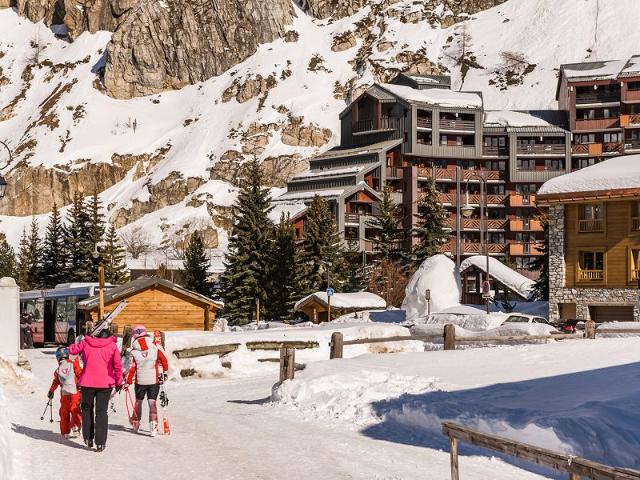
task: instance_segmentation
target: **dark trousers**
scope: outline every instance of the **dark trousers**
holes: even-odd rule
[[[101,388],[81,387],[81,393],[82,399],[81,403],[83,435],[84,440],[95,440],[96,445],[106,445],[108,426],[108,406],[112,391],[112,388]]]
[[[142,417],[142,406],[145,396],[147,397],[149,406],[149,422],[157,422],[157,407],[156,403],[160,389],[160,384],[148,385],[141,385],[135,384],[135,395],[136,399],[135,408],[135,420],[140,421]]]

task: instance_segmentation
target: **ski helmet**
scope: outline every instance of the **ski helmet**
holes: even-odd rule
[[[68,359],[69,357],[68,349],[65,347],[60,347],[56,350],[55,354],[57,361],[61,361],[63,359]]]
[[[136,338],[142,337],[147,335],[147,331],[145,326],[143,325],[138,325],[133,328],[132,333],[135,339]]]

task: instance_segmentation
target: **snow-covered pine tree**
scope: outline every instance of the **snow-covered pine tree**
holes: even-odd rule
[[[318,291],[324,291],[327,287],[327,272],[329,276],[329,283],[336,291],[340,291],[344,283],[343,256],[343,243],[340,237],[328,204],[324,199],[316,195],[308,207],[306,214],[306,223],[305,240],[302,245],[299,274],[300,296],[302,297]]]
[[[246,163],[245,174],[233,212],[234,224],[225,259],[225,272],[220,279],[225,303],[224,313],[232,324],[246,324],[255,317],[255,299],[259,299],[261,304],[262,318],[269,318],[268,310],[270,301],[268,295],[271,290],[273,264],[279,260],[272,257],[274,224],[268,219],[268,214],[271,210],[269,190],[264,187],[263,175],[257,159],[253,159]]]
[[[531,296],[532,300],[547,301],[549,300],[549,248],[548,244],[549,226],[548,218],[541,218],[543,226],[544,234],[543,239],[537,244],[536,248],[542,252],[542,255],[535,257],[535,259],[530,266],[530,271],[539,272],[539,276],[534,285]]]
[[[419,219],[418,224],[413,231],[413,236],[417,238],[418,242],[414,247],[412,253],[412,259],[415,264],[419,265],[426,259],[441,252],[441,247],[449,240],[449,235],[445,228],[445,224],[448,214],[438,200],[438,194],[434,182],[428,182],[422,198],[417,205],[417,215]]]
[[[378,209],[377,216],[373,217],[368,223],[369,227],[376,229],[377,233],[377,237],[372,239],[377,252],[377,259],[380,261],[392,261],[402,259],[405,255],[401,248],[402,232],[399,225],[401,208],[392,198],[390,188],[385,188],[381,199],[377,204]]]
[[[363,258],[363,253],[359,250],[357,242],[349,242],[342,253],[342,269],[343,283],[341,291],[346,292],[356,292],[364,290],[366,287],[364,259]]]
[[[20,248],[18,256],[18,284],[22,290],[30,290],[42,287],[41,274],[41,269],[42,249],[38,229],[37,221],[33,218],[28,236],[24,229],[20,244]]]
[[[95,281],[97,277],[97,272],[94,267],[94,261],[93,257],[94,247],[92,243],[90,231],[90,217],[87,211],[85,202],[80,194],[76,193],[72,204],[67,214],[65,229],[65,240],[68,251],[67,268],[67,279],[70,281],[82,281],[86,282]]]
[[[114,226],[110,224],[107,230],[102,249],[101,248],[102,259],[105,271],[105,281],[117,285],[125,283],[129,276],[126,264],[126,253],[120,239]]]
[[[89,222],[88,231],[90,247],[93,254],[91,258],[93,265],[92,271],[95,272],[95,280],[97,280],[98,265],[103,264],[102,244],[105,234],[105,219],[102,210],[102,203],[96,191],[91,198],[88,200],[86,208]],[[99,252],[96,257],[95,252]]]
[[[298,254],[295,230],[288,216],[283,213],[279,223],[276,227],[272,258],[278,260],[273,264],[271,290],[268,294],[270,317],[274,320],[290,320],[293,316],[293,307],[297,299],[296,269],[298,265]]]
[[[5,277],[10,277],[15,278],[17,274],[16,263],[16,258],[15,253],[13,249],[8,243],[4,237],[0,241],[0,278]]]
[[[212,293],[212,285],[209,279],[210,260],[207,255],[202,237],[199,231],[196,230],[190,237],[185,248],[184,273],[184,279],[183,286],[189,290],[210,297]]]
[[[65,234],[64,227],[60,213],[56,204],[54,204],[49,220],[44,238],[42,256],[42,283],[45,288],[52,288],[66,280],[66,272],[65,268],[67,259],[67,251],[65,243]]]

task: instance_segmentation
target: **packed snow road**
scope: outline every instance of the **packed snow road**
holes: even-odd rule
[[[1,480],[30,480],[65,477],[91,480],[149,478],[178,479],[368,479],[446,479],[449,474],[449,457],[447,452],[395,442],[374,439],[357,431],[326,423],[316,418],[293,415],[288,408],[271,404],[268,399],[274,379],[270,374],[252,378],[197,380],[170,382],[169,390],[172,436],[151,438],[143,434],[134,434],[129,429],[122,395],[116,397],[116,413],[110,412],[110,429],[106,452],[99,454],[84,448],[79,440],[64,440],[59,434],[56,409],[54,413],[55,424],[40,420],[55,363],[52,351],[26,351],[35,375],[20,385],[7,383],[3,385],[7,398],[10,427],[8,442],[14,457],[13,477]],[[460,462],[466,479],[538,479],[543,477],[521,470],[500,460],[482,456],[464,456]],[[58,395],[53,408],[58,409]]]

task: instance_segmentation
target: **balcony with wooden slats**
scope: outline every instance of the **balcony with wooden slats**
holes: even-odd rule
[[[475,231],[479,231],[481,227],[481,219],[468,219],[464,218],[466,219],[461,219],[461,229]],[[504,231],[507,226],[507,219],[488,219],[487,224],[489,231]],[[457,228],[455,216],[450,216],[446,222],[446,226],[455,232],[456,226]]]
[[[576,119],[575,125],[575,130],[604,130],[608,129],[619,128],[620,124],[619,117],[613,117],[615,118],[599,119]]]
[[[431,118],[418,116],[416,121],[418,129],[419,128],[428,129],[432,129],[433,125],[433,122]]]
[[[582,93],[576,95],[576,104],[579,105],[595,104],[612,103],[619,103],[621,100],[620,94],[612,93],[600,93],[596,91],[592,93]]]
[[[577,271],[576,278],[578,282],[603,282],[605,277],[605,273],[604,269],[600,270],[589,270],[583,269],[579,266],[577,266]]]
[[[640,90],[631,90],[627,89],[624,95],[623,101],[640,101]]]
[[[604,232],[604,219],[579,219],[578,231],[581,233],[600,233]]]
[[[383,116],[373,119],[366,119],[360,120],[352,124],[352,134],[361,134],[380,131],[395,130],[399,130],[400,126],[400,118],[396,117]]]
[[[528,223],[521,219],[515,219],[509,221],[509,230],[513,232],[523,232],[527,231],[536,232],[541,232],[544,230],[542,222],[539,220],[529,220]]]
[[[543,252],[539,250],[536,243],[526,242],[527,243],[514,242],[508,244],[508,248],[510,256],[536,256],[543,255]]]
[[[438,193],[438,201],[443,204],[456,205],[456,197],[455,193]],[[507,199],[507,195],[487,195],[487,202],[489,206],[503,205]],[[469,201],[471,205],[479,206],[482,200],[480,194],[475,194],[473,195],[469,195]],[[466,201],[466,195],[461,194],[461,204],[464,205]]]
[[[441,130],[452,131],[471,132],[475,132],[475,122],[466,120],[440,119],[439,125]]]
[[[640,114],[626,114],[620,116],[620,123],[622,127],[627,128],[640,128]]]
[[[528,145],[518,145],[517,150],[517,156],[564,156],[566,153],[566,146],[563,144],[530,144]]]
[[[483,245],[478,242],[461,242],[461,252],[463,255],[474,254],[481,254],[483,251]],[[489,255],[503,255],[505,252],[505,244],[499,244],[489,243],[487,247]],[[445,244],[444,244],[441,250],[444,253],[456,254],[456,244],[455,240],[452,240]]]
[[[483,145],[483,156],[490,157],[509,157],[509,151],[508,147],[489,146]]]
[[[624,147],[623,143],[619,142],[610,142],[608,143],[604,143],[603,146],[603,154],[619,154],[623,152]]]
[[[505,181],[507,177],[505,171],[485,170],[469,170],[463,169],[461,181],[480,182],[479,176],[486,179],[489,182]],[[427,167],[420,167],[418,170],[418,177],[421,178],[431,179],[433,175],[433,170],[435,170],[435,176],[436,180],[442,180],[455,181],[456,171],[455,169],[438,168],[434,169]]]
[[[514,207],[535,207],[535,203],[536,196],[533,194],[528,195],[511,194],[509,197],[509,206]]]
[[[640,140],[626,140],[625,143],[625,147],[624,147],[626,152],[631,152],[640,151]]]

